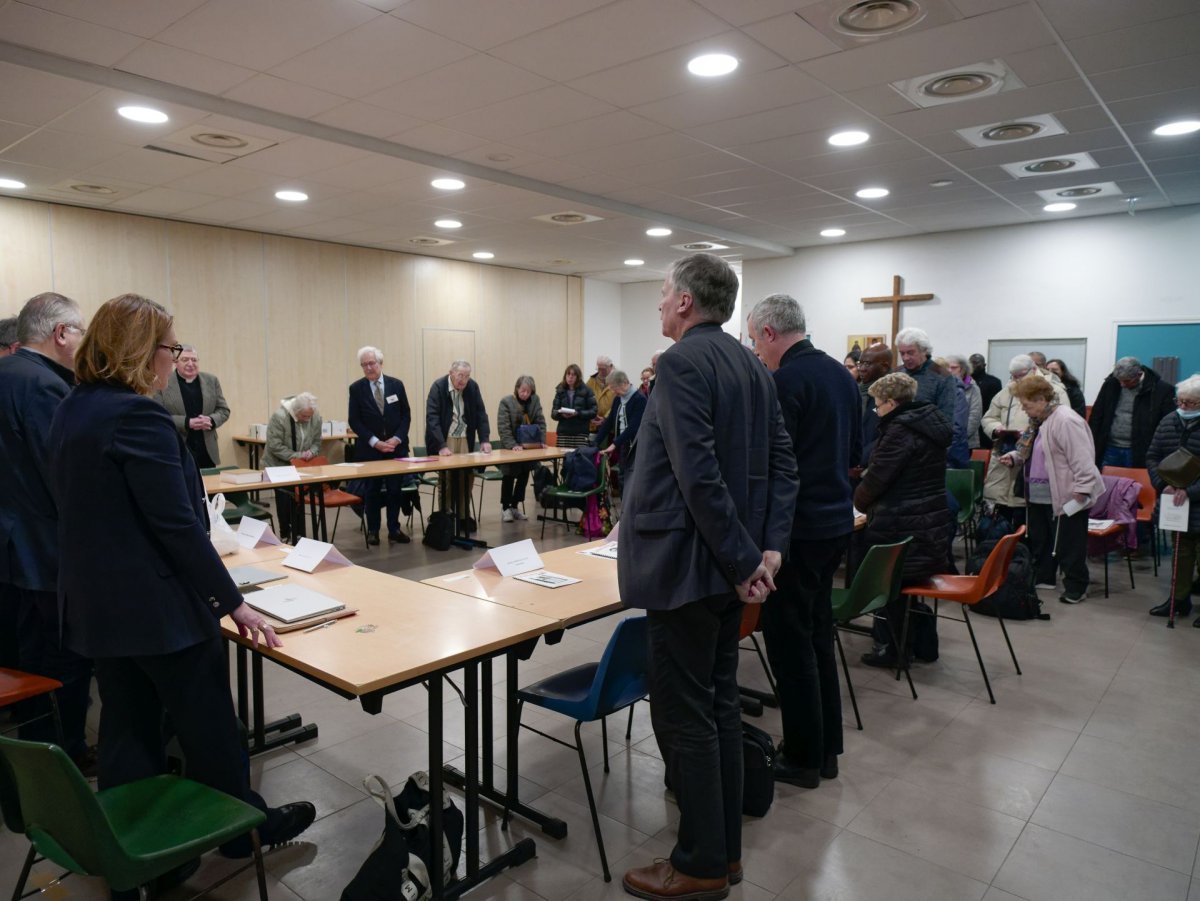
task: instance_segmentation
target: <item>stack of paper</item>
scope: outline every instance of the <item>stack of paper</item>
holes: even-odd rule
[[[289,623],[342,610],[346,607],[342,602],[298,585],[286,584],[263,589],[245,596],[245,602],[254,609],[284,623]]]
[[[238,469],[219,472],[219,477],[221,482],[232,484],[249,484],[261,482],[263,477],[262,472],[255,470],[246,470]]]

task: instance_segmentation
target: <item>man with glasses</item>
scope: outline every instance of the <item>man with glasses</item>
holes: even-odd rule
[[[0,319],[0,357],[14,354],[20,346],[17,336],[18,322],[17,316]]]
[[[363,376],[349,386],[348,424],[356,436],[355,461],[365,461],[401,458],[409,455],[409,430],[411,422],[411,412],[404,385],[401,379],[383,374],[383,351],[370,345],[359,349],[357,357]],[[407,544],[412,540],[400,527],[399,520],[402,505],[403,476],[389,476],[366,480],[365,515],[368,545],[379,545],[380,511],[386,503],[389,546],[394,543]]]
[[[57,509],[46,478],[49,426],[55,411],[75,383],[72,361],[85,329],[80,308],[74,301],[55,293],[43,293],[27,301],[19,315],[17,329],[18,351],[0,358],[0,476],[0,665],[53,678],[64,684],[56,693],[66,751],[85,769],[94,769],[94,757],[87,747],[84,730],[92,663],[61,646],[57,608],[58,542]],[[58,741],[50,718],[42,718],[21,728],[21,739]],[[50,710],[47,700],[25,702],[31,707],[18,717],[23,720]]]
[[[185,344],[171,347],[176,363],[176,374],[156,397],[168,411],[199,468],[209,468],[221,465],[216,430],[230,417],[230,410],[223,395],[217,376],[199,370],[198,354],[193,346]]]
[[[1112,372],[1105,380],[1095,401],[1089,421],[1095,446],[1097,466],[1146,468],[1146,454],[1158,423],[1175,409],[1175,389],[1150,368],[1142,365],[1137,358],[1131,356],[1118,359]]]

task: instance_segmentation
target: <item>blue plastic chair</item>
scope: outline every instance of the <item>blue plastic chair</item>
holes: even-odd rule
[[[518,691],[518,725],[577,752],[580,763],[605,881],[611,881],[596,805],[580,734],[582,723],[601,720],[605,773],[609,772],[606,716],[628,707],[630,712],[625,740],[630,740],[634,705],[647,696],[647,618],[643,616],[625,619],[617,625],[600,661],[580,665],[532,684]],[[576,719],[573,745],[520,722],[520,712],[526,702]],[[507,824],[507,808],[504,817]]]

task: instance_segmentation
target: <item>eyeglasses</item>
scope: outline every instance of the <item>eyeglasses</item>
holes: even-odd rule
[[[78,332],[82,335],[86,333],[86,329],[83,327],[74,324],[62,323],[63,327],[66,329]]]
[[[183,345],[179,344],[171,345],[159,344],[157,348],[166,349],[171,352],[173,362],[174,361],[178,361],[184,350]]]
[[[1177,407],[1184,409],[1200,409],[1200,400],[1188,400],[1177,398],[1175,402]]]

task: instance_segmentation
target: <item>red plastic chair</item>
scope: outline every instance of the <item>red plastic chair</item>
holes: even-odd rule
[[[1137,523],[1149,525],[1153,540],[1152,549],[1152,559],[1154,574],[1157,578],[1159,563],[1159,533],[1154,518],[1154,512],[1157,501],[1157,493],[1150,478],[1148,470],[1144,468],[1133,468],[1106,466],[1102,470],[1102,474],[1131,479],[1139,483],[1138,509],[1136,515]]]
[[[363,503],[364,499],[326,483],[322,486],[324,508],[336,508],[335,523],[330,538],[330,543],[335,539],[341,508]],[[318,455],[307,461],[296,459],[292,461],[297,468],[329,465],[327,457]],[[312,504],[315,500],[310,496],[305,496],[305,504]]]

